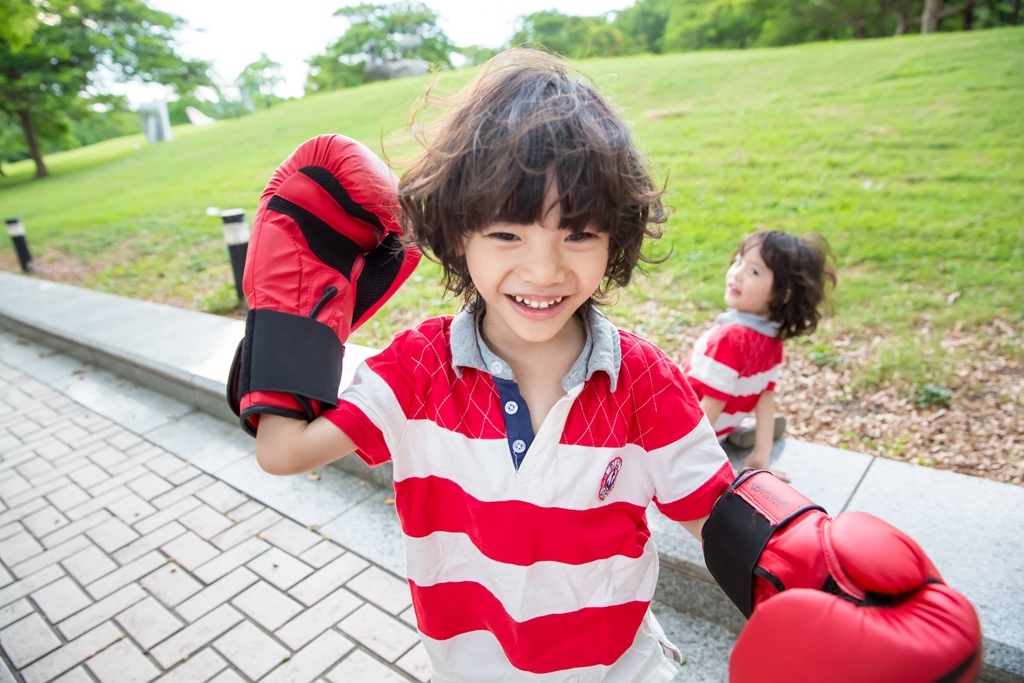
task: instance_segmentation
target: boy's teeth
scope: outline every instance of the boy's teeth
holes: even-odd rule
[[[559,297],[552,299],[543,301],[532,299],[526,299],[517,295],[513,297],[517,302],[535,309],[545,309],[561,302],[564,297]]]

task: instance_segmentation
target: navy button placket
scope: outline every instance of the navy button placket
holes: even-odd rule
[[[507,440],[514,468],[518,470],[535,436],[533,430],[528,407],[519,390],[518,384],[514,381],[494,376],[493,380],[498,390],[501,402],[504,408],[503,412],[506,428]]]

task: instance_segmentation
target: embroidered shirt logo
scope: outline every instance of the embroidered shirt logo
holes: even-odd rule
[[[602,479],[600,489],[598,495],[600,500],[605,500],[611,492],[615,484],[620,470],[622,466],[622,458],[614,458],[607,466]]]

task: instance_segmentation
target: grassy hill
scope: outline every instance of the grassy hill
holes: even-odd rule
[[[578,64],[624,110],[676,210],[656,251],[674,255],[627,291],[612,317],[668,347],[678,344],[679,330],[704,324],[720,310],[724,272],[739,237],[758,228],[821,232],[831,240],[841,266],[833,323],[803,345],[828,359],[831,336],[841,332],[857,343],[874,344],[879,361],[859,380],[872,385],[898,379],[941,381],[953,367],[940,344],[941,332],[956,326],[971,332],[998,318],[1019,330],[1024,307],[1024,28],[801,46],[783,49],[696,53],[589,61]],[[427,79],[407,79],[309,97],[243,118],[203,128],[176,126],[174,142],[148,146],[139,134],[46,158],[53,177],[33,182],[29,162],[7,165],[0,183],[0,214],[21,217],[41,270],[103,290],[224,313],[234,306],[233,287],[219,220],[205,215],[207,207],[246,208],[251,221],[261,189],[277,165],[299,142],[322,132],[342,132],[386,152],[397,167],[413,150],[402,130]],[[453,305],[442,301],[429,263],[381,317],[359,333],[358,342],[380,345],[400,326]],[[11,246],[0,244],[1,267],[17,269]],[[468,76],[454,72],[441,78],[442,87],[454,87]],[[1022,351],[1009,343],[1004,353],[1019,358]]]

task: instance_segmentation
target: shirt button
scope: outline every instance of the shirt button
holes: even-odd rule
[[[496,361],[491,363],[490,368],[492,374],[497,375],[503,371],[504,367],[500,362]]]
[[[518,439],[513,442],[512,447],[514,453],[519,454],[523,453],[526,449],[526,445],[524,441]]]
[[[513,401],[507,401],[504,407],[505,412],[509,415],[515,415],[518,411],[518,404]]]

